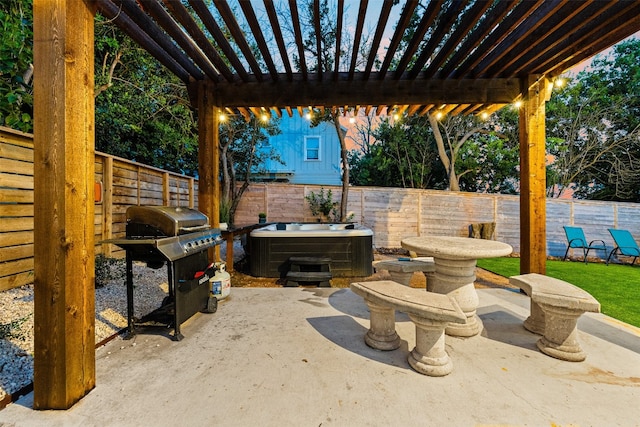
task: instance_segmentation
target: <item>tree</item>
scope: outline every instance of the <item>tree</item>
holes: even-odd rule
[[[384,119],[372,134],[377,138],[368,153],[351,152],[350,160],[353,171],[353,183],[357,185],[371,185],[442,189],[449,188],[448,174],[454,173],[460,191],[517,193],[519,153],[518,147],[517,114],[512,110],[506,109],[483,122],[474,117],[449,117],[435,125],[440,133],[442,156],[449,162],[448,170],[438,153],[436,138],[429,118],[417,115],[405,117],[400,120]]]
[[[494,192],[499,191],[515,192],[518,178],[516,168],[519,162],[518,136],[514,118],[510,118],[512,125],[508,125],[507,114],[493,115],[485,120],[481,119],[476,116],[454,116],[439,120],[432,114],[428,115],[429,122],[433,131],[440,159],[445,171],[449,190],[454,191]]]
[[[262,172],[261,167],[267,159],[281,161],[278,155],[267,146],[268,137],[280,134],[279,121],[275,120],[265,121],[254,116],[248,121],[239,116],[232,116],[228,122],[220,124],[219,143],[222,181],[221,208],[221,216],[220,221],[233,224],[236,210],[243,194],[250,184],[252,174]],[[238,186],[239,181],[243,183]]]
[[[32,89],[33,63],[33,24],[31,0],[3,0],[0,6],[0,26],[1,30],[0,45],[0,125],[5,126],[25,132],[33,132],[33,94]]]
[[[175,172],[192,175],[197,175],[197,118],[191,107],[186,88],[182,82],[113,25],[98,15],[95,29],[96,127],[96,149],[107,153]]]
[[[95,63],[96,149],[107,153],[181,173],[194,174],[197,170],[197,143],[195,117],[189,105],[186,89],[183,83],[124,35],[111,23],[97,14],[95,30]],[[0,9],[0,21],[3,29],[0,47],[0,124],[26,132],[33,131],[33,101],[31,83],[33,72],[32,0],[4,0]]]
[[[384,118],[379,125],[373,132],[376,142],[370,148],[370,153],[363,155],[358,163],[354,165],[359,175],[356,180],[363,180],[366,174],[368,182],[359,182],[360,185],[396,186],[406,188],[427,188],[436,186],[438,181],[437,158],[433,145],[433,137],[430,128],[422,116],[409,116],[398,120],[388,117]]]
[[[518,111],[512,108],[504,108],[486,119],[485,128],[472,135],[463,148],[457,163],[460,169],[467,172],[459,176],[459,186],[462,191],[510,194],[517,194],[519,190],[519,148]]]
[[[368,115],[364,116],[359,116],[353,124],[352,129],[354,136],[348,137],[355,143],[358,148],[358,151],[365,155],[370,153],[372,145],[374,145],[376,140],[374,134],[374,132],[380,122],[372,112]]]
[[[547,144],[549,153],[555,158],[548,172],[549,195],[557,197],[572,189],[574,197],[605,200],[630,201],[635,202],[640,201],[640,40],[632,39],[615,46],[611,57],[596,57],[589,69],[582,71],[561,90],[553,96],[547,106]]]

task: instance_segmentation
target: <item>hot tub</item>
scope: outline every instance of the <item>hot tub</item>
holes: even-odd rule
[[[333,223],[277,223],[251,231],[248,240],[248,248],[250,271],[253,276],[260,277],[284,277],[289,269],[289,258],[294,256],[327,257],[331,258],[331,271],[334,277],[365,277],[373,274],[373,251],[372,244],[373,232],[369,229],[356,224]]]

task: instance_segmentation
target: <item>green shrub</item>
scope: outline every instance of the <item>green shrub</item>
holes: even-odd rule
[[[335,222],[339,220],[339,214],[338,209],[339,203],[332,200],[332,191],[330,188],[326,193],[322,186],[320,192],[317,194],[313,192],[306,196],[305,198],[309,205],[309,207],[313,216],[318,217],[322,220],[330,219],[330,214]]]

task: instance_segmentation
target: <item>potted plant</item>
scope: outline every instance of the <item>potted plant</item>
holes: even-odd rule
[[[261,211],[258,215],[259,219],[259,223],[266,223],[266,213],[262,212]]]

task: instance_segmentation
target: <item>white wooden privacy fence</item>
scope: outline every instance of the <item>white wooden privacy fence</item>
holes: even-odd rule
[[[519,196],[373,187],[351,187],[349,191],[348,212],[353,214],[353,220],[371,228],[374,232],[374,246],[379,247],[400,247],[401,238],[422,235],[468,236],[468,225],[473,223],[496,222],[494,239],[513,245],[515,254],[520,251],[519,214]],[[125,232],[125,213],[128,206],[141,204],[197,207],[197,179],[177,174],[96,152],[95,181],[100,184],[100,201],[96,202],[95,233],[96,253],[119,257],[125,254],[111,245],[101,245],[97,243],[104,239],[123,236]],[[32,136],[0,127],[0,291],[33,282],[33,147]],[[601,239],[613,248],[613,242],[606,228],[629,229],[640,242],[640,204],[547,199],[547,254],[562,257],[567,244],[562,225],[582,225],[588,240]],[[309,211],[305,195],[320,192],[321,186],[270,183],[251,185],[242,198],[235,220],[236,225],[256,223],[260,212],[267,212],[268,221],[311,222],[316,220]],[[326,186],[325,191],[331,189],[333,201],[340,201],[341,188]]]

